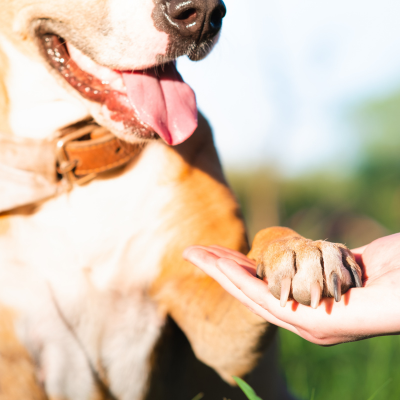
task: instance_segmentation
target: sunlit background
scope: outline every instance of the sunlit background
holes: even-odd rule
[[[360,156],[359,139],[345,119],[349,111],[371,99],[385,97],[400,86],[400,2],[393,0],[338,0],[332,1],[308,0],[286,0],[282,1],[260,0],[226,0],[228,12],[219,44],[207,59],[199,63],[193,63],[186,59],[180,60],[179,67],[185,79],[195,89],[200,108],[208,117],[215,130],[217,144],[225,165],[233,166],[275,162],[284,173],[295,174],[336,162],[352,164],[353,158]]]
[[[225,170],[243,208],[251,238],[258,229],[274,224],[290,226],[309,238],[343,242],[351,247],[365,244],[381,236],[400,231],[400,2],[396,0],[337,0],[333,1],[309,0],[225,0],[228,12],[219,44],[207,59],[199,63],[181,60],[178,69],[195,90],[200,108],[210,121]],[[396,337],[381,338],[324,349],[310,344],[290,333],[281,331],[282,369],[291,390],[301,399],[342,400],[400,399],[400,339]]]

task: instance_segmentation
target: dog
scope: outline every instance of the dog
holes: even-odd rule
[[[217,244],[246,253],[250,251],[239,207],[224,178],[207,120],[197,112],[195,94],[179,75],[174,60],[184,54],[194,61],[203,59],[217,42],[226,9],[222,0],[3,0],[0,18],[0,400],[190,399],[203,392],[206,399],[244,398],[231,376],[246,377],[263,399],[290,398],[279,377],[273,336],[275,329],[226,293],[217,283],[181,258],[187,246]],[[272,227],[258,233],[248,256],[257,261],[259,278],[267,280],[272,293],[284,304],[290,297],[303,304],[317,304],[322,296],[337,297],[359,282],[361,273],[350,252],[343,245],[307,240],[288,228]]]

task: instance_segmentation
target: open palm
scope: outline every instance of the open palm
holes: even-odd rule
[[[322,345],[329,345],[364,339],[370,337],[400,333],[400,233],[379,239],[364,247],[353,251],[359,264],[363,269],[363,287],[350,289],[337,304],[332,298],[323,298],[316,310],[291,300],[284,308],[270,292],[266,283],[256,278],[256,267],[254,261],[235,251],[217,246],[193,246],[185,250],[184,257],[216,280],[226,290],[263,319],[293,332],[311,342]]]

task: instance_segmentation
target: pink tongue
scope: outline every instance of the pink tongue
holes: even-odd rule
[[[123,72],[122,74],[127,90],[128,97],[139,118],[163,138],[166,143],[176,145],[181,143],[191,136],[197,126],[197,109],[195,95],[192,89],[183,81],[174,64],[175,63],[169,63],[159,68],[158,67],[157,72],[153,69],[145,72],[141,71],[137,72]]]

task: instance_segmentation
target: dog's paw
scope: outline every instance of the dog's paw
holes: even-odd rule
[[[335,244],[324,241],[313,241],[300,237],[293,237],[274,241],[265,246],[260,256],[257,268],[257,276],[261,279],[266,279],[271,292],[276,298],[281,300],[281,305],[285,306],[288,299],[293,299],[302,304],[317,308],[321,297],[334,297],[336,301],[340,301],[341,295],[354,286],[361,287],[361,269],[357,264],[351,251],[341,244]]]

